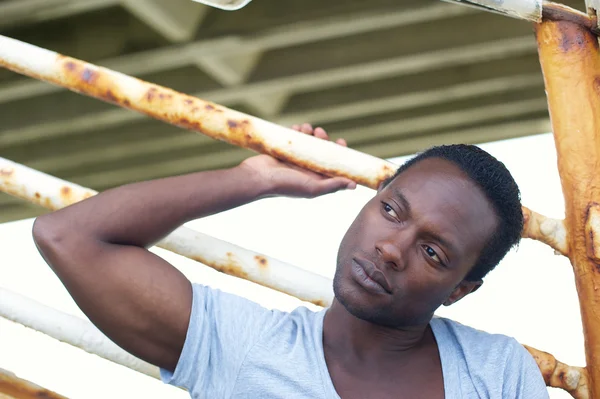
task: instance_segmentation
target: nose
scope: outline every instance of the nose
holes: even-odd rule
[[[375,246],[377,252],[381,259],[384,263],[386,267],[390,267],[395,270],[400,271],[404,270],[406,266],[402,251],[399,245],[396,241],[388,239],[384,239],[378,241]]]

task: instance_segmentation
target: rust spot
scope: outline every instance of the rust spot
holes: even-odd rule
[[[208,111],[212,111],[216,109],[213,105],[209,104],[207,104],[206,103],[205,108]]]
[[[14,173],[14,169],[10,168],[3,168],[1,169],[0,170],[0,175],[4,177],[9,177],[13,175]]]
[[[268,260],[264,257],[256,254],[255,259],[261,269],[267,269],[268,267]]]
[[[119,102],[119,100],[109,88],[104,94],[102,97],[104,100],[117,103]]]
[[[43,198],[41,205],[46,208],[50,209],[54,209],[55,208],[50,198],[46,197],[47,198]]]
[[[190,258],[208,266],[218,271],[232,276],[239,277],[244,279],[248,279],[249,277],[248,273],[243,270],[238,261],[233,253],[227,251],[225,261],[217,262],[211,262],[199,256],[194,256]]]
[[[524,225],[527,225],[529,222],[531,218],[531,210],[530,210],[527,208],[523,208],[523,217]]]
[[[89,84],[94,84],[97,79],[97,73],[89,68],[85,68],[83,71],[82,76],[83,81],[84,81]]]
[[[129,100],[127,99],[126,98],[123,102],[123,103],[125,106],[129,106],[131,105]]]
[[[548,368],[544,368],[542,371],[542,374],[545,382],[546,380],[547,384],[552,378],[553,369]]]
[[[232,276],[239,277],[243,279],[248,279],[248,275],[239,265],[232,263],[228,263],[230,264],[222,264],[212,265],[215,269],[221,272]]]
[[[186,118],[182,117],[177,121],[177,125],[186,129],[197,131],[201,131],[202,130],[202,126],[200,122],[196,121],[191,121]]]
[[[238,123],[236,121],[229,119],[228,119],[227,123],[230,129],[236,129],[238,127]]]
[[[72,201],[72,197],[71,199],[72,193],[72,192],[71,188],[67,186],[63,186],[60,191],[60,195],[62,199],[66,202],[70,204]]]
[[[564,384],[566,379],[565,371],[563,370],[562,370],[558,373],[558,377],[560,381]]]
[[[69,61],[64,64],[65,69],[67,69],[69,71],[73,72],[77,69],[77,65],[72,61]]]
[[[292,141],[288,141],[288,145],[291,145],[292,143]]]
[[[54,392],[41,387],[18,377],[12,373],[0,369],[0,397],[5,398],[4,397],[30,399],[34,398],[43,399],[66,399],[65,397]]]
[[[598,34],[597,17],[591,17],[579,11],[574,10],[571,8],[562,4],[548,2],[544,4],[542,11],[543,20],[550,20],[560,22],[570,23],[575,25],[579,25],[591,31],[595,34]]]
[[[40,193],[39,192],[35,192],[34,196],[36,199],[40,199],[41,197]]]
[[[577,15],[573,13],[562,10],[558,10],[557,15],[546,15],[547,19],[554,19],[557,26],[557,30],[560,31],[560,37],[556,37],[557,44],[563,52],[569,52],[582,50],[589,46],[596,49],[598,48],[598,39],[592,31],[592,21],[585,14]],[[540,29],[538,26],[537,30],[539,35]]]
[[[596,271],[600,272],[600,204],[593,202],[588,205],[586,215],[585,227],[586,243],[587,255],[590,260],[593,261],[596,267]]]
[[[145,97],[148,102],[152,102],[156,95],[157,89],[155,88],[150,88],[147,92]]]
[[[188,105],[192,105],[193,104],[193,100],[192,100],[188,98],[189,99],[185,99],[184,102],[185,103]]]
[[[326,307],[326,305],[324,301],[322,300],[313,300],[312,303],[318,306],[322,307]]]

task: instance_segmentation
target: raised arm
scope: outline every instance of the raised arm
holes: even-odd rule
[[[353,182],[342,178],[327,178],[308,171],[289,166],[265,155],[258,155],[231,169],[203,172],[128,185],[113,189],[66,208],[37,218],[33,228],[33,237],[41,254],[62,282],[80,308],[99,329],[120,346],[134,355],[162,368],[173,371],[178,361],[185,339],[191,310],[192,296],[191,284],[177,269],[146,249],[188,221],[227,210],[267,196],[285,196],[312,197],[355,186]],[[323,130],[304,125],[298,129],[322,138],[328,138]]]

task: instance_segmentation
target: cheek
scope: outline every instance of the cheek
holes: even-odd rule
[[[395,284],[398,290],[398,295],[404,300],[408,299],[416,305],[422,304],[426,307],[443,302],[455,287],[454,280],[449,272],[442,271],[438,270],[427,262],[419,253],[418,249],[410,249],[406,254],[407,266],[405,270],[396,274],[396,279]]]
[[[351,249],[356,246],[362,247],[362,244],[367,241],[371,235],[369,229],[370,224],[366,221],[370,219],[368,217],[364,208],[357,216],[348,229],[342,240],[340,245],[340,249],[347,248]]]

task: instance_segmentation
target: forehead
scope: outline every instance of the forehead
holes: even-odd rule
[[[394,179],[380,194],[393,197],[404,196],[410,205],[412,217],[424,228],[434,229],[436,233],[443,235],[463,252],[480,252],[496,225],[496,218],[494,210],[482,191],[459,167],[449,161],[438,158],[432,158],[417,162]]]

